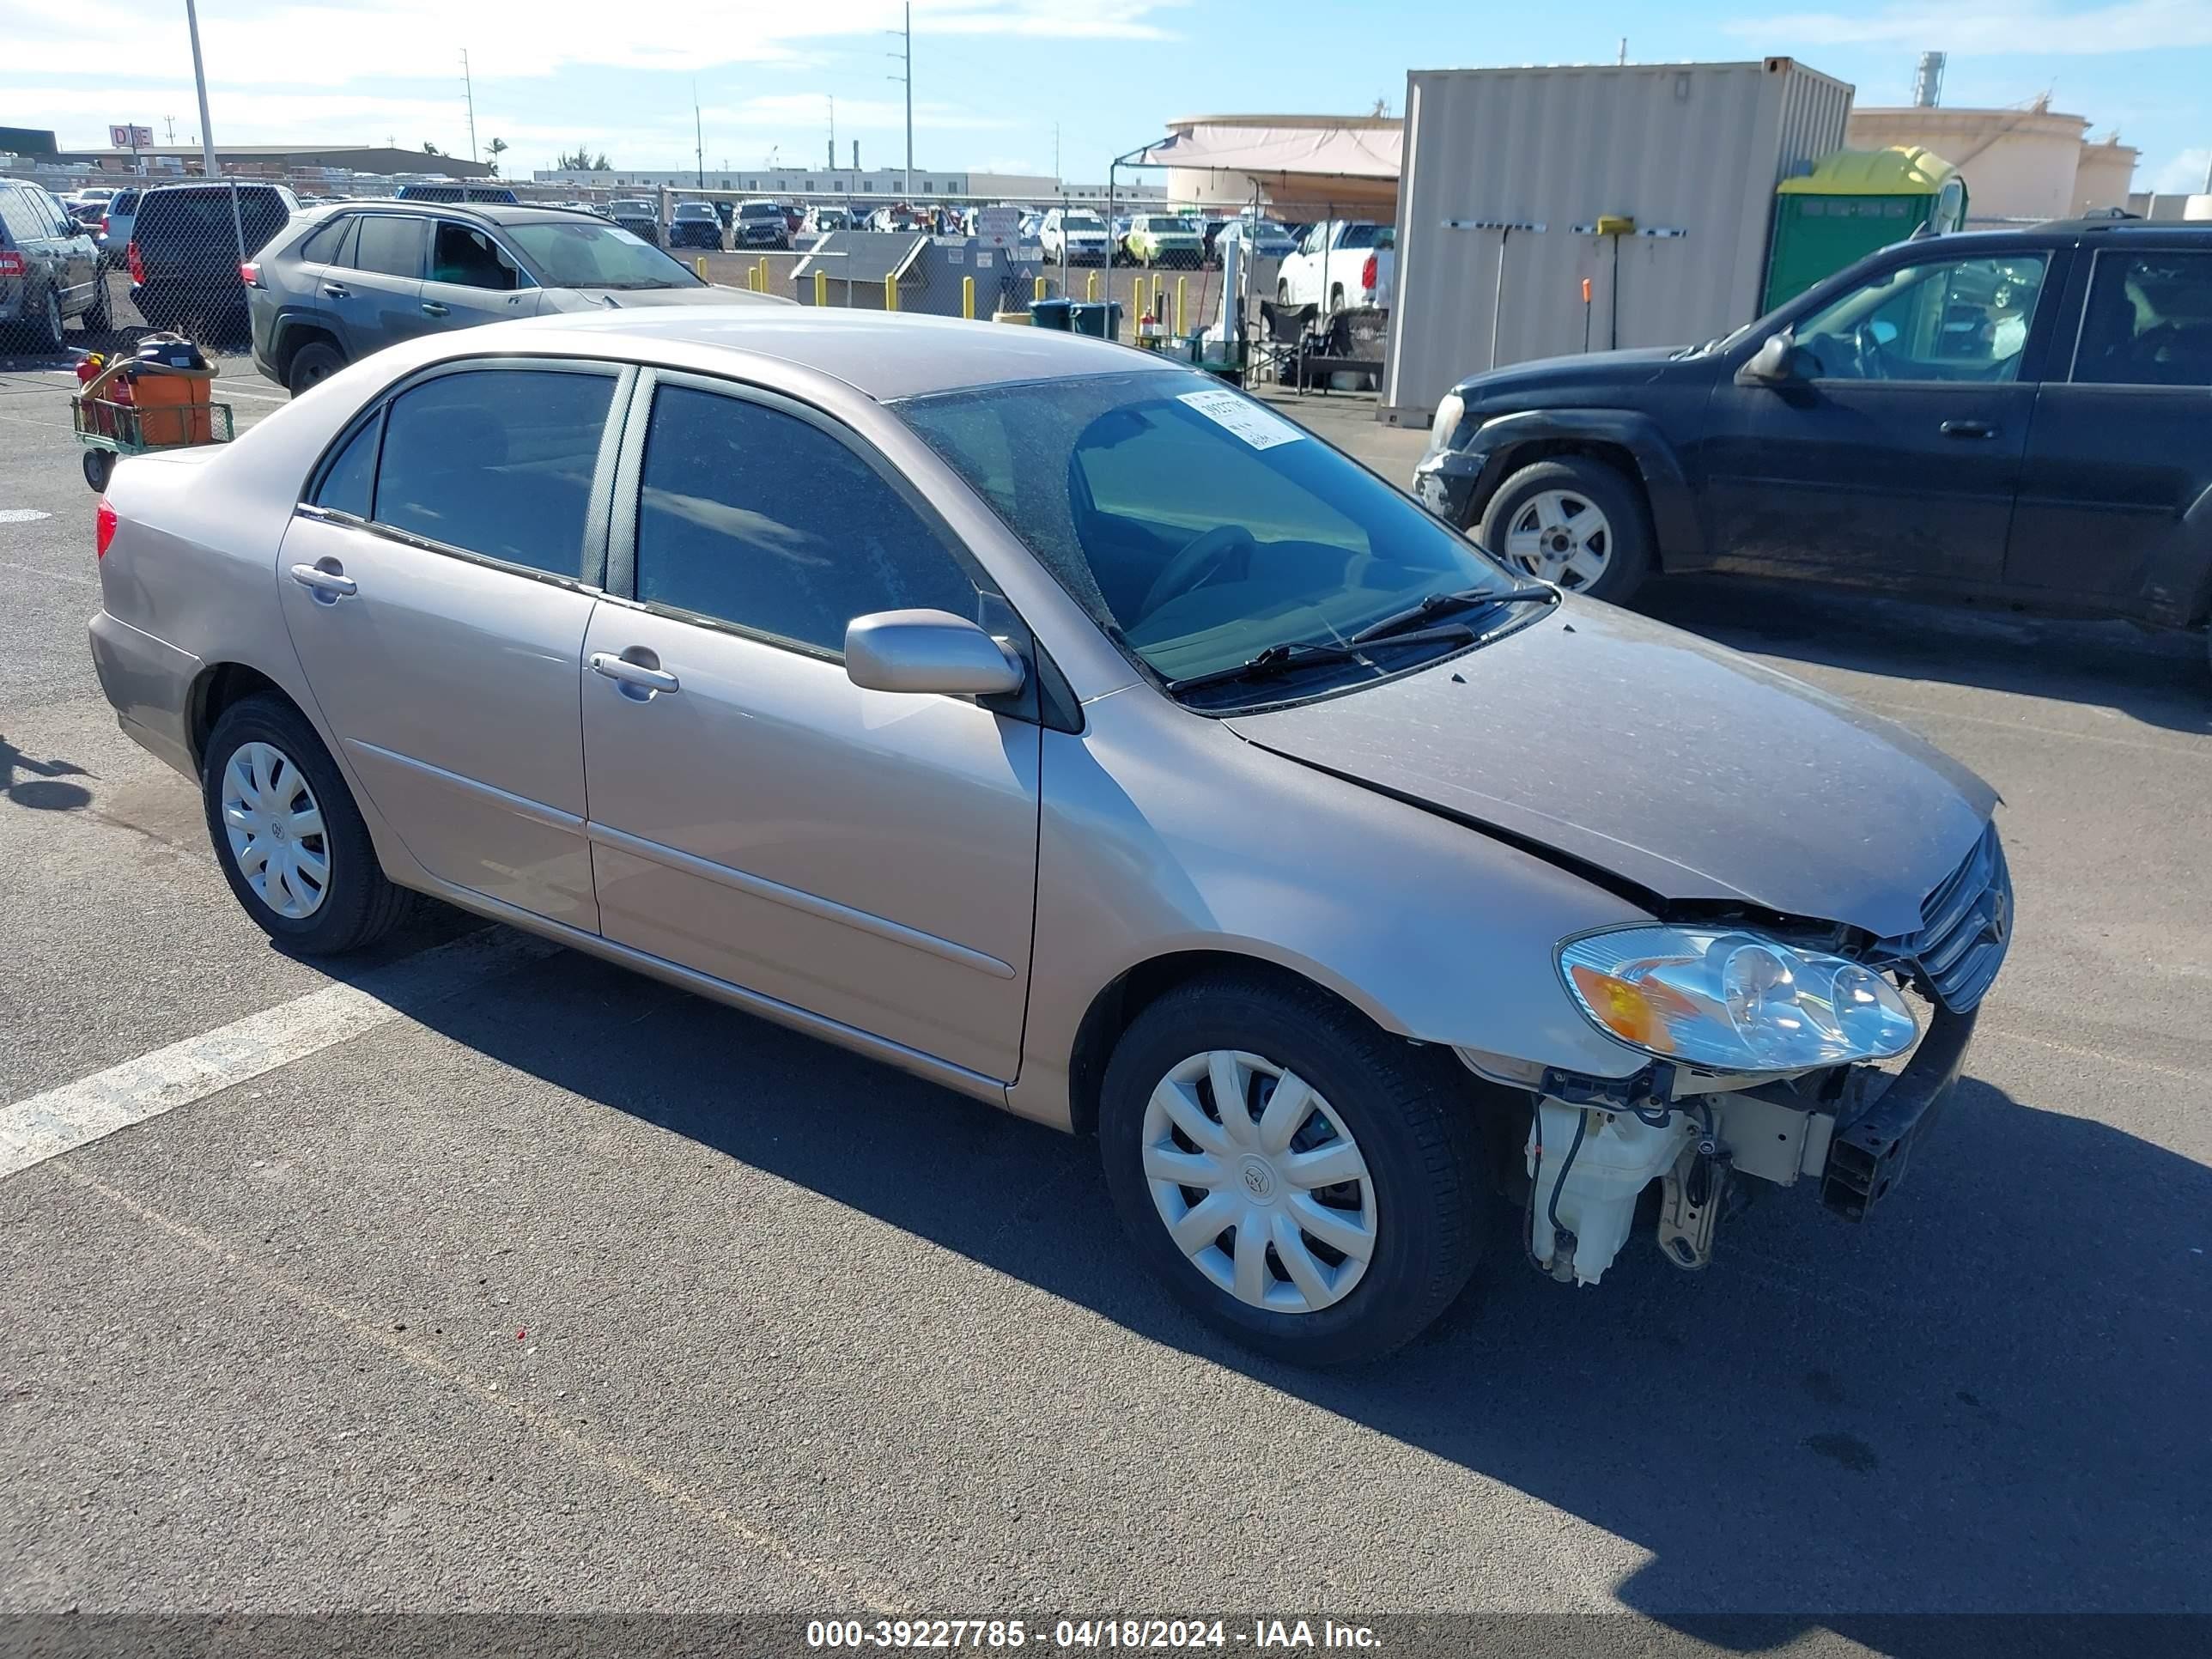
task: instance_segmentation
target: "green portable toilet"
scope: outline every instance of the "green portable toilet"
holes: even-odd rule
[[[1896,147],[1874,150],[1843,150],[1823,158],[1808,173],[1785,179],[1778,186],[1775,223],[1764,310],[1771,310],[1871,252],[1907,238],[1923,225],[1940,234],[1960,228],[1967,206],[1965,179],[1954,166],[1922,147]]]

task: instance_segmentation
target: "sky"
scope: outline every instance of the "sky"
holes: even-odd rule
[[[2136,188],[2202,189],[2212,155],[2212,0],[1954,0],[1936,6],[1878,0],[1650,0],[1546,6],[1461,0],[921,0],[912,9],[916,169],[1014,172],[1100,182],[1109,158],[1160,136],[1168,118],[1203,112],[1401,111],[1408,69],[1613,61],[1623,36],[1634,62],[1738,59],[1785,54],[1855,84],[1860,105],[1907,103],[1917,52],[1946,50],[1945,105],[2012,105],[2041,94],[2142,150]],[[693,164],[695,86],[708,168],[819,161],[834,122],[841,163],[856,138],[869,167],[897,165],[904,143],[897,0],[199,0],[213,129],[221,143],[384,143],[470,153],[460,53],[471,58],[477,147],[504,138],[506,173],[523,178],[580,143],[622,167],[667,168]],[[104,143],[108,125],[131,122],[188,143],[199,133],[180,0],[0,0],[0,125],[55,129],[64,144]]]

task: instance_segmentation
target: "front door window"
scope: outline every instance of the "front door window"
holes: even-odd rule
[[[1802,364],[1813,379],[1829,380],[1961,381],[1995,385],[2015,382],[2047,267],[2047,255],[2019,252],[1997,258],[1932,260],[1896,268],[1841,296],[1800,324],[1795,331]]]

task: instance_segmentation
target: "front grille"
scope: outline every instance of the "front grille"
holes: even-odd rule
[[[1879,955],[1911,971],[1929,994],[1946,1008],[1961,1013],[1976,1006],[1993,981],[2004,959],[2012,929],[2012,890],[2004,854],[1995,825],[1990,825],[1961,865],[1928,896],[1922,905],[1923,926],[1917,933],[1881,942]]]

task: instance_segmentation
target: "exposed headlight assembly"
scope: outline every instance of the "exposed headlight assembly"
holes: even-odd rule
[[[1918,1033],[1916,1019],[1895,987],[1877,973],[1840,957],[1799,949],[1744,931],[1683,928],[1646,925],[1583,935],[1563,943],[1558,958],[1565,985],[1584,1013],[1599,1029],[1628,1046],[1692,1066],[1732,1072],[1780,1073],[1893,1056],[1910,1048]]]

